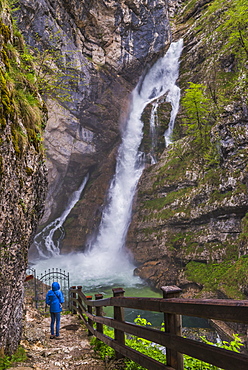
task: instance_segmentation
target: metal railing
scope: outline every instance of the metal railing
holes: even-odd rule
[[[26,271],[27,275],[26,277],[26,281],[29,281],[29,289],[33,290],[33,294],[36,308],[40,310],[43,314],[46,310],[45,300],[47,292],[51,288],[51,284],[55,281],[59,283],[64,296],[65,302],[63,305],[63,309],[68,310],[70,305],[69,300],[69,285],[70,287],[69,278],[69,274],[62,270],[57,268],[54,268],[46,270],[38,276],[34,268],[28,268]],[[30,276],[30,281],[29,279]]]

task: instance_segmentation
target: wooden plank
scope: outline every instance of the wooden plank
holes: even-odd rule
[[[226,370],[232,370],[236,369],[241,370],[248,370],[248,356],[246,355],[228,350],[192,340],[180,337],[172,338],[171,337],[172,342],[171,343],[172,347],[175,346],[183,353],[216,366]]]
[[[111,305],[127,308],[139,309],[158,312],[164,312],[204,318],[208,318],[225,321],[248,323],[248,301],[226,300],[199,300],[195,299],[189,300],[178,298],[163,299],[161,298],[141,298],[119,297],[115,298],[111,297]],[[104,306],[107,302],[98,300],[98,304],[102,303]]]
[[[174,335],[181,336],[182,332],[182,315],[177,315],[173,313],[164,313],[164,324],[165,332],[169,333]],[[166,346],[166,354],[167,364],[179,370],[183,370],[184,367],[183,362],[183,355],[179,352],[172,349]],[[176,286],[167,286],[161,288],[163,292],[163,299],[174,298],[178,298],[182,290]]]
[[[162,304],[160,306],[161,311],[165,312],[169,312],[189,316],[220,320],[225,321],[248,323],[248,301],[241,301],[243,302],[236,301],[232,302],[224,300],[220,302],[209,300],[200,301],[194,300],[186,302],[180,299],[170,299],[160,303]]]
[[[95,301],[90,301],[86,299],[87,305],[92,306],[104,306],[113,305],[121,307],[146,310],[151,311],[171,313],[189,316],[212,319],[226,321],[245,323],[248,324],[248,301],[226,300],[197,300],[195,299],[189,300],[177,298],[173,299],[139,298],[121,297],[115,298],[111,297],[110,299],[106,299]],[[75,299],[72,300],[74,303]]]
[[[122,346],[125,345],[125,334],[122,330],[116,329],[114,329],[114,338],[117,343]],[[114,319],[119,322],[124,322],[124,311],[123,307],[115,306],[114,307]],[[123,297],[125,291],[121,288],[115,288],[117,289],[112,289],[114,297]],[[123,357],[122,353],[121,353],[117,351],[116,353],[116,357],[117,359],[121,359]]]
[[[179,314],[187,316],[216,319],[217,320],[237,322],[248,323],[248,300],[205,299],[192,299],[170,298],[166,299],[160,298],[134,297],[113,297],[96,301],[88,301],[85,295],[81,291],[79,294],[85,302],[88,305],[96,307],[99,306],[117,306],[127,308],[139,309],[151,311]]]

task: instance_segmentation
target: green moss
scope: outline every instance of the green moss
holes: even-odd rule
[[[32,176],[33,172],[34,172],[33,169],[27,166],[25,169],[26,173],[28,176]]]
[[[2,50],[0,54],[1,59],[4,63],[5,69],[0,69],[0,98],[2,103],[0,109],[0,128],[4,129],[8,120],[11,122],[11,138],[15,152],[18,156],[22,155],[24,147],[28,139],[30,144],[34,146],[37,151],[44,150],[40,144],[42,131],[45,126],[44,122],[46,118],[46,114],[43,106],[38,98],[35,74],[32,63],[32,57],[28,58],[28,51],[26,50],[23,38],[19,32],[15,31],[15,38],[16,46],[9,43],[11,35],[9,27],[0,22],[0,32],[4,37],[4,42]],[[19,125],[20,121],[27,129],[27,135]]]
[[[0,19],[0,33],[3,37],[4,44],[5,43],[6,43],[10,40],[11,36],[11,34],[9,26],[5,25]]]
[[[143,202],[142,206],[147,209],[156,210],[158,211],[162,209],[166,206],[172,203],[176,200],[180,200],[184,201],[181,198],[185,196],[186,194],[190,192],[191,189],[187,188],[183,188],[181,189],[167,193],[165,197],[161,198],[157,198],[152,200],[148,200],[144,202]]]
[[[244,245],[244,246],[248,244],[248,214],[247,212],[245,216],[242,220],[241,224],[242,230],[239,236],[239,242],[242,244],[240,245]]]
[[[6,119],[7,117],[10,113],[12,109],[10,94],[10,93],[7,87],[7,81],[4,73],[0,67],[0,94],[1,104],[0,110],[1,128],[3,129],[6,125]]]
[[[11,134],[12,142],[16,155],[20,156],[22,154],[23,150],[23,144],[24,144],[22,135],[19,133],[15,125],[12,125],[11,128]]]
[[[187,264],[186,269],[186,275],[188,279],[204,286],[204,290],[216,292],[216,291],[220,290],[230,298],[237,299],[244,299],[245,297],[242,291],[241,287],[246,287],[248,283],[248,257],[247,255],[235,260],[227,260],[221,263],[212,263],[206,264],[192,261]]]
[[[7,71],[9,70],[10,66],[10,64],[8,56],[5,50],[5,48],[3,48],[1,52],[1,59],[5,65]]]

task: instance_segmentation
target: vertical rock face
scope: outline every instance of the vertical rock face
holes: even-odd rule
[[[33,48],[37,47],[41,50],[49,50],[52,56],[59,50],[60,58],[67,67],[65,74],[64,83],[67,78],[66,74],[74,75],[73,82],[68,82],[69,101],[60,101],[60,105],[51,101],[49,105],[49,119],[45,135],[45,144],[47,151],[47,159],[49,187],[44,216],[41,223],[46,224],[60,214],[66,206],[69,195],[78,188],[86,174],[90,173],[89,183],[85,190],[84,200],[78,203],[65,227],[66,235],[62,243],[62,251],[82,249],[87,236],[98,223],[102,204],[115,166],[115,153],[120,140],[120,130],[128,113],[130,93],[146,67],[150,63],[166,50],[170,41],[170,31],[167,13],[178,3],[171,0],[169,8],[167,1],[157,0],[140,1],[132,0],[92,1],[60,0],[55,2],[51,0],[33,1],[21,0],[18,21],[27,42]]]
[[[226,10],[234,4],[229,1],[224,11],[221,4],[213,1],[214,7],[207,7],[208,1],[192,2],[188,1],[178,14],[178,21],[175,36],[184,38],[184,50],[181,57],[180,77],[178,82],[184,96],[188,81],[205,85],[205,93],[208,99],[210,113],[207,119],[211,126],[208,150],[197,149],[195,141],[196,132],[191,136],[186,136],[166,149],[157,164],[146,169],[140,181],[132,223],[129,231],[127,246],[132,252],[138,266],[136,273],[156,286],[175,284],[197,293],[203,288],[202,294],[214,294],[220,297],[246,297],[248,284],[247,265],[248,245],[247,237],[248,179],[247,157],[248,149],[247,82],[247,55],[241,43],[235,44],[231,49],[226,46],[231,30],[224,31],[219,28],[226,18]],[[181,107],[177,120],[176,131],[185,134],[182,123],[185,123],[185,109]],[[217,17],[221,11],[222,17]]]
[[[42,103],[34,90],[29,86],[22,69],[22,59],[17,51],[22,49],[23,41],[18,34],[13,34],[12,22],[8,10],[0,6],[0,94],[1,98],[0,113],[0,204],[1,208],[0,217],[0,348],[0,355],[13,353],[17,347],[21,337],[21,329],[23,294],[23,286],[27,264],[28,249],[37,227],[38,222],[41,217],[43,209],[47,184],[44,160],[38,133],[40,133],[39,122],[45,122],[45,116],[42,111]],[[31,97],[33,92],[33,106],[25,105],[27,96]]]

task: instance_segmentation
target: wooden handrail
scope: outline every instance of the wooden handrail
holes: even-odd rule
[[[240,370],[247,370],[248,366],[248,356],[221,348],[181,337],[180,326],[180,317],[177,319],[179,315],[218,319],[223,321],[227,321],[248,323],[248,301],[192,299],[170,298],[165,298],[172,296],[170,287],[169,286],[170,294],[164,294],[164,298],[147,298],[123,297],[124,291],[120,294],[116,294],[113,289],[114,296],[106,299],[100,299],[98,295],[96,300],[90,300],[85,296],[80,287],[76,288],[74,287],[70,289],[72,302],[72,311],[77,311],[80,316],[85,322],[90,333],[110,346],[115,349],[118,357],[124,356],[133,360],[148,369],[159,369],[183,370],[183,363],[181,354],[183,353],[227,370],[239,369]],[[165,325],[168,332],[163,332],[159,330],[125,322],[122,313],[122,308],[130,308],[161,312],[165,313]],[[162,346],[166,347],[167,359],[167,365],[161,363],[133,350],[125,345],[124,333],[128,333],[149,340]],[[117,307],[117,314],[112,318],[102,316],[102,310],[98,308],[106,306]],[[103,334],[101,329],[104,324],[115,329],[115,339],[110,338]],[[92,307],[96,308],[98,314],[92,314]],[[94,321],[97,325],[97,329],[93,328]],[[177,287],[173,287],[176,293]],[[83,314],[88,318],[87,322]],[[169,314],[169,319],[166,315]]]

